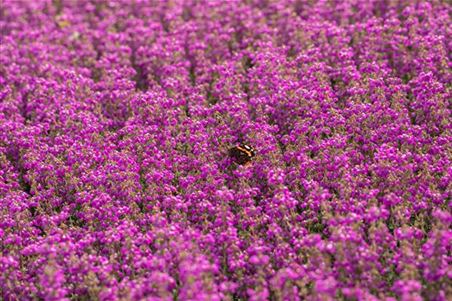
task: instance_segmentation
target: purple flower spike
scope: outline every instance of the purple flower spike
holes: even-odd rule
[[[0,300],[162,300],[275,300],[451,300],[452,124],[451,120],[452,78],[451,7],[446,1],[368,0],[321,1],[313,0],[231,1],[190,0],[160,1],[136,0],[32,1],[2,0],[0,18]]]

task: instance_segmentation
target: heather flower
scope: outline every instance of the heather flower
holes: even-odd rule
[[[0,299],[13,300],[428,300],[450,300],[451,218],[449,201],[452,189],[450,108],[451,82],[450,6],[443,1],[214,1],[78,1],[8,1],[2,3],[0,50]],[[235,165],[227,150],[238,143],[250,144],[257,154],[248,165]]]

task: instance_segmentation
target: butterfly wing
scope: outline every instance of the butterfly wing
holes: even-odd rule
[[[231,148],[229,151],[230,156],[235,160],[235,162],[241,165],[243,165],[249,162],[251,159],[253,155],[250,151],[240,146],[238,146]]]

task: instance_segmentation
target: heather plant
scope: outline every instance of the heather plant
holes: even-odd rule
[[[451,125],[451,6],[445,1],[374,1],[358,0],[336,1],[281,0],[217,1],[195,0],[158,1],[52,0],[5,0],[0,7],[0,300],[447,300],[452,298],[451,239],[452,144]],[[248,165],[239,165],[227,153],[237,143],[250,144],[258,153]]]

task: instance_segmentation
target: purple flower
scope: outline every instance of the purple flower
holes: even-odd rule
[[[450,7],[443,1],[309,1],[289,0],[267,1],[120,1],[6,1],[2,2],[0,68],[0,300],[67,300],[71,299],[116,300],[390,300],[446,300],[450,292],[451,187],[450,58]],[[235,165],[227,150],[241,142],[254,147],[256,155],[247,166]]]

